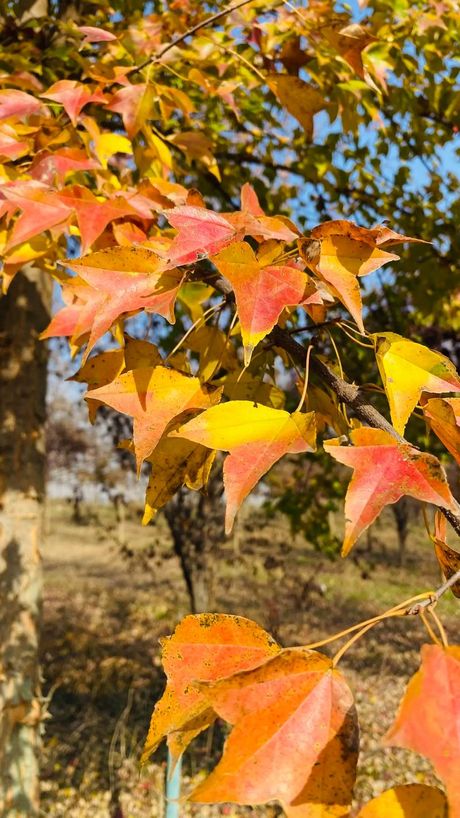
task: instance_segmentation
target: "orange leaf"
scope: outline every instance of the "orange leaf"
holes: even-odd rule
[[[75,211],[82,241],[81,251],[84,255],[110,222],[128,216],[136,216],[137,212],[121,195],[100,202],[87,188],[77,185],[63,189],[58,195],[59,200],[70,208]]]
[[[80,284],[78,294],[82,300],[77,311],[75,304],[64,309],[75,318],[74,325],[69,321],[72,336],[75,341],[90,332],[84,361],[95,344],[120,316],[143,309],[164,316],[170,323],[174,323],[174,302],[182,280],[182,274],[177,270],[164,271],[164,265],[155,253],[143,247],[115,247],[93,253],[78,259],[68,259],[65,264],[78,273],[80,283],[83,280],[89,286],[82,288]],[[75,287],[75,279],[71,279],[64,287],[72,294]],[[49,337],[52,331],[56,335],[54,326],[50,325],[42,337]]]
[[[169,744],[175,757],[179,757],[193,737],[214,722],[216,715],[211,709],[205,695],[191,683],[195,680],[214,680],[242,670],[247,670],[256,667],[279,651],[279,647],[269,635],[255,623],[242,617],[219,614],[202,614],[186,617],[177,627],[173,635],[161,641],[163,666],[168,679],[165,691],[154,710],[142,758],[144,763],[165,736],[169,736]]]
[[[421,666],[408,685],[395,721],[385,738],[385,743],[411,749],[429,758],[438,774],[445,784],[449,803],[449,818],[460,818],[460,777],[459,773],[460,743],[460,646],[452,646],[445,648],[435,645],[423,645],[421,653]]]
[[[254,347],[273,329],[282,311],[288,306],[298,305],[304,300],[309,281],[305,273],[294,267],[283,265],[262,266],[248,242],[236,242],[223,250],[213,258],[213,262],[221,274],[229,280],[234,290],[238,314],[240,322],[245,353],[245,366],[249,364]],[[316,293],[313,287],[309,294]]]
[[[435,532],[434,547],[436,557],[446,580],[455,574],[460,570],[460,553],[449,547],[446,540],[446,519],[438,510],[435,515]],[[460,598],[460,580],[458,580],[450,589],[456,598]]]
[[[192,792],[189,800],[207,803],[226,801],[243,804],[258,804],[275,799],[282,803],[288,816],[299,818],[316,815],[335,816],[348,816],[355,774],[357,755],[357,723],[352,694],[341,674],[333,668],[331,660],[316,652],[297,649],[287,649],[257,668],[214,682],[198,685],[199,691],[207,695],[209,706],[223,718],[235,725],[225,746],[222,758],[209,777]]]
[[[362,316],[362,303],[357,276],[363,276],[369,274],[390,261],[397,260],[399,256],[371,246],[366,242],[356,240],[343,235],[332,235],[321,240],[319,258],[311,267],[332,289],[339,299],[349,311],[356,322],[360,330],[364,331]]]
[[[381,430],[366,428],[359,428],[351,432],[350,437],[353,446],[340,446],[340,437],[326,442],[323,446],[327,452],[340,462],[355,470],[346,495],[345,506],[346,529],[342,555],[346,556],[359,536],[376,518],[386,505],[397,502],[405,494],[425,502],[455,510],[456,504],[446,480],[445,472],[436,457],[419,451],[408,444],[401,445],[387,432]]]
[[[424,414],[431,428],[454,458],[460,465],[460,398],[431,398],[421,402]]]
[[[275,74],[268,77],[268,85],[277,97],[281,105],[300,123],[304,130],[308,141],[312,141],[314,115],[326,107],[326,102],[320,91],[312,85],[297,77],[286,74]]]
[[[85,395],[86,399],[95,399],[133,418],[133,437],[138,473],[144,460],[152,453],[166,429],[172,420],[187,410],[204,409],[217,403],[221,394],[221,389],[211,392],[194,377],[189,377],[181,373],[162,366],[141,367],[120,375],[109,384],[90,390]]]

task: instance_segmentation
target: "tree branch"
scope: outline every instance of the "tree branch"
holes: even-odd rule
[[[203,20],[167,44],[157,53],[152,57],[150,57],[138,66],[134,66],[129,73],[140,71],[149,65],[157,62],[170,50],[181,43],[201,29],[213,23],[236,10],[254,1],[252,0],[240,0],[240,2],[227,6],[220,11]]]
[[[456,582],[460,581],[460,569],[456,572],[440,586],[437,589],[429,598],[418,603],[407,610],[407,615],[417,615],[424,609],[429,607],[438,601]]]
[[[386,419],[368,400],[357,385],[348,383],[333,372],[323,362],[312,356],[310,363],[311,370],[316,372],[321,379],[330,387],[340,400],[353,410],[357,418],[372,427],[384,430],[390,434],[400,443],[411,445],[406,439],[399,435],[393,427]],[[285,330],[276,326],[268,337],[275,345],[281,347],[291,355],[294,360],[303,366],[305,362],[306,349],[300,344]],[[440,506],[440,510],[460,537],[460,515]]]

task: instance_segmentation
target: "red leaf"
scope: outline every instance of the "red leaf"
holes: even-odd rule
[[[76,330],[79,337],[90,331],[90,336],[84,357],[84,361],[94,345],[121,315],[137,311],[142,309],[159,314],[174,324],[174,302],[183,277],[177,270],[164,271],[164,267],[156,254],[145,248],[137,247],[117,247],[93,253],[82,258],[67,260],[67,265],[78,273],[79,277],[90,285]]]
[[[261,264],[250,246],[247,242],[235,242],[214,257],[213,262],[224,277],[230,281],[234,291],[245,351],[245,366],[249,364],[254,347],[273,329],[282,311],[288,306],[298,305],[304,300],[309,282],[305,273],[294,267],[274,264],[265,266]]]
[[[20,209],[22,212],[15,224],[7,246],[6,250],[66,221],[72,212],[64,202],[60,200],[56,193],[36,180],[22,181],[2,186],[2,193],[15,209]]]
[[[86,26],[81,26],[77,28],[81,33],[85,35],[83,43],[92,43],[107,42],[112,41],[118,38],[112,33],[108,31],[98,27]]]
[[[171,244],[169,256],[171,263],[179,265],[193,263],[199,258],[214,254],[236,238],[236,230],[224,217],[204,208],[185,205],[168,210],[167,215],[168,220],[179,232]]]
[[[35,97],[22,91],[13,89],[0,90],[0,120],[7,119],[11,117],[19,118],[36,113],[41,109],[41,103]]]
[[[350,436],[353,446],[340,446],[340,437],[326,442],[323,446],[327,452],[340,462],[354,469],[354,473],[348,488],[345,504],[346,529],[342,552],[343,557],[347,554],[359,536],[376,518],[386,505],[397,502],[404,495],[412,496],[419,500],[455,510],[456,504],[450,492],[443,469],[436,457],[419,451],[408,444],[400,445],[388,432],[367,428],[359,428],[351,432]]]
[[[101,234],[110,222],[123,217],[137,215],[136,209],[121,196],[116,196],[101,202],[85,187],[75,185],[63,189],[58,195],[59,200],[75,211],[82,240],[82,253],[86,253],[90,247]]]
[[[449,804],[449,818],[460,818],[460,780],[459,769],[460,747],[460,646],[452,646],[445,648],[435,645],[423,645],[421,655],[421,667],[409,682],[396,719],[385,738],[385,744],[409,748],[429,758],[446,787]]]
[[[52,185],[57,181],[62,183],[67,174],[81,171],[92,170],[100,167],[97,161],[89,158],[85,152],[74,148],[63,148],[53,153],[46,151],[42,151],[35,156],[29,170],[31,176],[36,180],[47,185]]]
[[[100,91],[92,93],[88,86],[73,80],[62,80],[53,84],[46,92],[41,94],[42,97],[62,104],[73,125],[76,126],[80,112],[84,106],[92,102],[96,102],[104,104],[106,100]]]

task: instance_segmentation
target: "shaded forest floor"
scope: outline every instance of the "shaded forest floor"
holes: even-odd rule
[[[178,620],[188,613],[188,602],[177,561],[163,523],[145,529],[134,519],[126,523],[127,544],[137,555],[128,561],[120,553],[110,509],[101,507],[92,512],[86,525],[71,524],[71,508],[64,503],[52,503],[48,510],[48,534],[44,557],[45,583],[44,634],[42,644],[42,665],[50,717],[45,721],[42,815],[52,818],[161,818],[164,805],[164,751],[160,750],[140,776],[137,764],[154,702],[161,694],[164,682],[158,655],[158,638],[171,633]],[[248,616],[270,631],[283,645],[302,644],[319,639],[384,610],[417,593],[438,585],[440,575],[427,536],[419,524],[412,524],[405,567],[397,566],[397,550],[392,517],[389,513],[373,531],[373,550],[360,556],[358,564],[350,558],[330,563],[299,538],[294,542],[283,520],[255,530],[250,510],[245,514],[250,531],[240,522],[238,550],[232,540],[221,545],[215,559],[215,610]],[[378,625],[346,654],[343,664],[356,696],[363,733],[356,796],[361,803],[395,783],[433,783],[435,779],[427,762],[406,751],[381,748],[380,739],[391,722],[408,677],[417,667],[419,645],[428,638],[418,618],[403,618]],[[196,740],[185,760],[185,778],[195,777],[218,758],[224,738],[220,727]],[[180,815],[205,818],[279,815],[276,807],[184,807]],[[453,642],[458,629],[458,600],[443,597],[438,608]]]

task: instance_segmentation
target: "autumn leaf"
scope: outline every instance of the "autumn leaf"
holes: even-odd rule
[[[41,103],[32,95],[20,90],[14,89],[2,89],[0,92],[0,120],[15,118],[19,119],[25,116],[37,113],[41,107]]]
[[[137,212],[122,195],[101,201],[87,188],[77,185],[64,188],[58,195],[59,200],[75,212],[82,241],[81,250],[82,254],[86,253],[110,222],[128,216],[137,216]]]
[[[248,242],[236,242],[213,257],[213,262],[221,274],[230,281],[234,291],[238,315],[240,322],[245,354],[245,365],[249,365],[254,347],[273,329],[282,311],[288,306],[298,305],[310,295],[317,297],[315,287],[309,287],[309,281],[305,273],[296,268],[285,264],[262,266]]]
[[[153,117],[153,112],[154,87],[145,83],[140,83],[133,85],[127,85],[116,92],[111,99],[110,104],[108,104],[107,109],[120,114],[122,118],[124,127],[130,139],[134,138],[147,120]]]
[[[318,815],[331,818],[348,815],[355,775],[357,756],[357,722],[352,695],[342,675],[334,669],[330,659],[318,653],[301,649],[286,649],[259,667],[218,680],[199,684],[197,689],[207,696],[209,706],[234,726],[225,746],[221,760],[205,781],[194,789],[188,800],[201,803],[231,802],[242,804],[261,804],[275,799],[282,803],[287,815],[296,818]]]
[[[338,27],[324,28],[322,33],[340,55],[351,67],[361,79],[365,79],[365,73],[362,58],[362,52],[368,46],[377,39],[365,28],[357,23],[353,23],[344,27]]]
[[[241,504],[263,475],[286,453],[298,453],[316,450],[316,430],[314,413],[296,412],[292,414],[248,401],[233,400],[208,410],[171,433],[171,437],[181,437],[209,447],[231,452],[224,462],[224,483],[227,503],[225,524],[227,534],[232,530],[234,518]]]
[[[313,139],[313,121],[314,115],[326,107],[326,101],[318,89],[298,77],[287,74],[275,74],[268,77],[268,85],[278,98],[280,105],[286,109],[300,124],[304,129],[308,142]]]
[[[15,223],[7,245],[7,250],[45,231],[66,222],[71,214],[70,208],[58,198],[57,194],[41,183],[34,180],[29,180],[22,182],[16,182],[11,185],[2,185],[2,193],[11,205],[13,210],[20,209],[21,213]]]
[[[169,736],[170,749],[175,758],[179,757],[191,740],[200,732],[214,722],[216,715],[209,706],[206,696],[191,683],[197,680],[213,680],[256,667],[279,652],[279,647],[269,634],[252,621],[238,616],[206,614],[185,617],[176,628],[172,636],[162,640],[162,663],[168,680],[164,694],[154,709],[141,761],[145,763],[164,737]]]
[[[346,225],[345,234],[332,232],[326,232],[326,228],[335,229],[330,223],[325,223],[311,232],[311,239],[306,240],[307,246],[305,250],[301,240],[299,248],[301,255],[313,271],[330,287],[332,292],[343,304],[349,311],[361,331],[364,331],[362,316],[362,303],[359,284],[356,277],[369,274],[390,261],[396,260],[400,257],[381,249],[367,241],[358,240],[350,236],[351,232],[350,222],[339,222],[334,224]],[[317,245],[316,254],[311,255],[311,241]],[[358,236],[361,229],[354,225]]]
[[[460,553],[451,548],[447,543],[447,528],[446,519],[440,512],[436,512],[435,517],[435,523],[434,546],[435,554],[446,581],[460,570]],[[456,598],[460,598],[460,578],[452,585],[450,589]]]
[[[366,804],[359,812],[357,818],[447,818],[447,803],[444,793],[436,788],[421,784],[410,784],[397,786],[384,792]]]
[[[218,369],[223,368],[230,371],[238,368],[238,359],[235,348],[226,334],[217,327],[213,326],[205,325],[194,330],[186,341],[186,347],[192,351],[199,354],[199,371],[197,374],[201,381],[205,382],[210,380]]]
[[[192,490],[200,490],[206,486],[216,453],[205,446],[188,441],[163,437],[146,461],[152,466],[146,491],[145,507],[142,524],[146,525],[153,519],[159,509],[163,507],[174,495],[182,485]]]
[[[84,106],[92,102],[96,102],[104,104],[106,100],[100,91],[92,93],[88,86],[75,80],[60,80],[52,85],[47,91],[41,94],[42,98],[49,99],[62,105],[73,125],[76,127],[79,115]]]
[[[449,804],[449,818],[460,818],[460,783],[459,768],[460,746],[460,646],[443,647],[436,645],[423,645],[421,653],[421,667],[410,681],[403,698],[395,721],[385,737],[385,744],[411,749],[427,757],[432,763],[437,773],[445,785]]]
[[[85,399],[96,399],[116,410],[133,418],[133,437],[138,473],[144,460],[152,453],[171,421],[187,410],[205,409],[214,405],[220,399],[221,389],[211,391],[202,385],[198,379],[167,368],[163,366],[137,368],[119,376],[109,384],[90,390],[86,393]]]
[[[152,367],[163,363],[158,349],[155,345],[141,339],[135,339],[125,334],[125,346],[119,349],[109,350],[89,358],[78,371],[69,380],[87,384],[89,389],[94,389],[111,383],[121,373],[140,367]],[[87,398],[88,411],[90,423],[94,423],[98,407],[104,405],[102,401]]]
[[[460,464],[460,398],[429,398],[421,401],[422,408],[426,419],[430,427],[459,464]]]
[[[392,422],[397,432],[402,435],[410,415],[418,402],[422,392],[441,393],[460,392],[460,379],[450,359],[438,352],[391,332],[375,334],[371,336],[375,346],[378,367],[389,403]]]
[[[420,451],[407,444],[400,444],[387,432],[381,430],[362,427],[354,430],[349,434],[353,446],[340,446],[340,438],[329,440],[324,443],[325,450],[338,461],[354,469],[354,474],[348,487],[345,503],[346,530],[341,555],[346,556],[357,539],[377,517],[385,506],[396,502],[403,496],[408,495],[425,502],[455,510],[456,503],[450,492],[444,470],[435,456]]]
[[[67,266],[76,271],[79,277],[89,285],[86,302],[82,309],[72,335],[78,338],[88,332],[90,333],[84,358],[86,358],[95,344],[120,316],[143,309],[147,312],[154,312],[166,318],[170,323],[174,323],[174,302],[182,280],[182,274],[176,270],[164,270],[164,264],[154,252],[142,247],[118,247],[96,252],[78,259],[70,259],[66,261]]]
[[[202,257],[216,253],[235,238],[236,232],[233,226],[222,216],[204,208],[184,205],[168,211],[166,215],[170,224],[179,231],[170,246],[169,258],[172,264],[182,265],[192,263]]]
[[[75,148],[63,148],[54,152],[46,151],[40,151],[34,158],[30,167],[30,173],[33,179],[48,185],[52,185],[57,181],[61,184],[69,174],[87,170],[92,170],[96,169],[100,166],[96,160],[88,158],[85,152]]]
[[[88,26],[79,26],[78,29],[81,33],[85,35],[84,38],[83,43],[92,43],[109,42],[117,39],[114,34],[104,29],[98,27]]]

